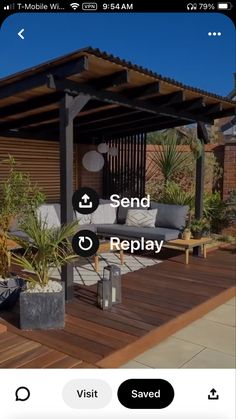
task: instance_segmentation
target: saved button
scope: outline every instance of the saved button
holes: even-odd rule
[[[118,398],[120,403],[127,408],[132,409],[161,409],[165,408],[171,404],[174,398],[174,390],[172,386],[168,381],[161,379],[131,379],[126,381],[121,384],[118,390]]]

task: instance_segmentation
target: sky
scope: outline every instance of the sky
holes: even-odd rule
[[[175,14],[140,14],[136,13],[120,14],[89,13],[85,14],[74,13],[64,14],[36,14],[16,14],[9,17],[3,24],[0,31],[0,79],[6,76],[84,47],[91,46],[115,55],[139,65],[143,66],[164,76],[170,77],[185,84],[214,93],[225,96],[233,89],[233,75],[236,71],[236,51],[235,28],[231,20],[221,13],[194,14],[181,13]],[[21,40],[17,34],[23,27],[25,39]],[[221,36],[209,36],[208,32],[221,32]]]

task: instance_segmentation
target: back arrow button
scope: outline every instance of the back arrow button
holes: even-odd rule
[[[22,29],[18,32],[18,36],[23,40],[25,39],[23,33],[25,30],[26,29]]]

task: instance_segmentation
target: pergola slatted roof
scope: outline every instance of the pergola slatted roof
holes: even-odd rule
[[[122,135],[126,133],[145,132],[199,122],[212,123],[215,119],[236,114],[236,105],[234,101],[202,90],[187,86],[121,59],[92,48],[86,48],[6,78],[0,80],[0,135],[13,136],[57,140],[59,136],[59,103],[65,92],[69,92],[75,98],[78,94],[89,95],[90,99],[74,120],[75,141],[80,141],[81,137],[94,140],[109,136]]]

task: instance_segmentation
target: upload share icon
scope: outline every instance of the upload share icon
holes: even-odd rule
[[[73,194],[72,201],[72,203],[74,210],[84,215],[93,213],[98,207],[99,203],[99,199],[98,194],[92,189],[87,187],[83,187],[79,189]]]

